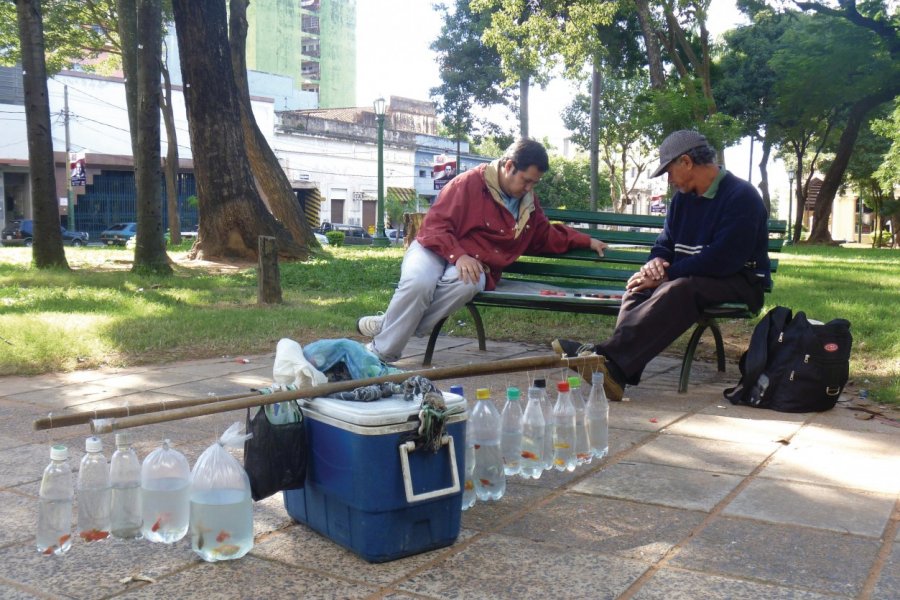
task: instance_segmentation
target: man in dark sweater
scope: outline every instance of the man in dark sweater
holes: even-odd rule
[[[715,164],[716,153],[704,136],[694,131],[682,130],[670,134],[660,146],[660,164],[651,177],[667,173],[670,186],[677,190],[671,201],[664,228],[651,251],[649,260],[627,283],[615,330],[610,338],[597,344],[584,344],[568,340],[553,340],[552,348],[567,357],[593,351],[607,358],[600,368],[605,374],[604,386],[609,399],[621,400],[625,384],[637,385],[645,365],[695,323],[706,307],[725,302],[745,303],[754,312],[762,307],[764,290],[771,285],[768,249],[767,213],[758,191],[750,184]]]

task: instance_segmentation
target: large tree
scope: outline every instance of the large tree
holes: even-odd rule
[[[865,2],[858,6],[856,0],[838,0],[839,8],[815,2],[795,2],[802,9],[812,11],[821,16],[851,24],[842,37],[851,37],[856,42],[852,49],[865,54],[844,81],[848,81],[847,97],[843,105],[845,112],[843,127],[833,160],[826,174],[816,202],[813,225],[809,238],[810,242],[829,243],[833,241],[828,227],[835,197],[842,183],[856,141],[860,131],[868,121],[873,110],[885,103],[893,100],[900,92],[900,21],[896,14],[891,15],[889,7],[883,2]]]
[[[50,119],[44,44],[40,2],[36,0],[16,0],[16,6],[23,75],[27,136],[28,142],[34,228],[33,262],[37,268],[68,267],[64,251],[59,219],[52,134]]]
[[[251,169],[259,191],[274,216],[289,230],[295,241],[311,251],[321,249],[300,206],[297,196],[278,160],[257,124],[252,111],[247,74],[246,55],[246,40],[248,25],[246,15],[248,0],[230,0],[230,34],[231,62],[237,88],[245,146]]]
[[[199,239],[193,250],[193,256],[204,258],[214,257],[257,258],[258,236],[275,236],[279,254],[285,257],[306,259],[310,250],[294,240],[289,231],[271,215],[258,193],[247,157],[241,119],[241,101],[232,66],[225,3],[221,0],[174,0],[173,5],[185,92],[185,96],[200,210],[203,216],[200,222]]]

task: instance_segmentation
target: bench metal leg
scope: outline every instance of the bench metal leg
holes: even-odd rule
[[[686,393],[689,384],[690,372],[695,353],[702,335],[708,327],[714,336],[716,350],[717,366],[719,372],[724,372],[726,368],[724,350],[724,345],[721,332],[715,319],[711,318],[704,318],[699,321],[692,334],[685,352],[679,380],[678,393]]]
[[[479,350],[486,351],[486,337],[482,319],[477,308],[474,304],[467,304],[466,306],[473,319],[476,328],[479,346]]]
[[[446,317],[440,320],[434,327],[429,337],[429,338],[422,364],[424,366],[431,366],[433,354],[437,339],[438,338],[443,325],[447,319]]]

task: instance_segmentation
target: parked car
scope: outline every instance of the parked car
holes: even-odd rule
[[[27,246],[31,246],[33,242],[33,220],[14,220],[7,225],[0,234],[0,243],[5,246],[12,246],[16,245]],[[81,246],[86,245],[89,239],[89,234],[85,232],[78,232],[70,231],[61,226],[60,227],[64,245],[66,243],[76,246]]]
[[[136,223],[116,223],[101,233],[99,238],[101,242],[106,245],[114,245],[125,246],[128,240],[136,235]]]
[[[390,239],[391,243],[398,244],[402,244],[404,241],[404,232],[400,230],[392,228],[385,228],[385,235]]]
[[[316,232],[314,232],[315,237],[322,246],[329,245],[328,239],[327,238],[324,234]]]

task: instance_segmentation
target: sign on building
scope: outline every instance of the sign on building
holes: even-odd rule
[[[432,172],[435,190],[440,190],[455,176],[457,169],[457,164],[455,159],[442,154],[434,157],[434,162]]]

